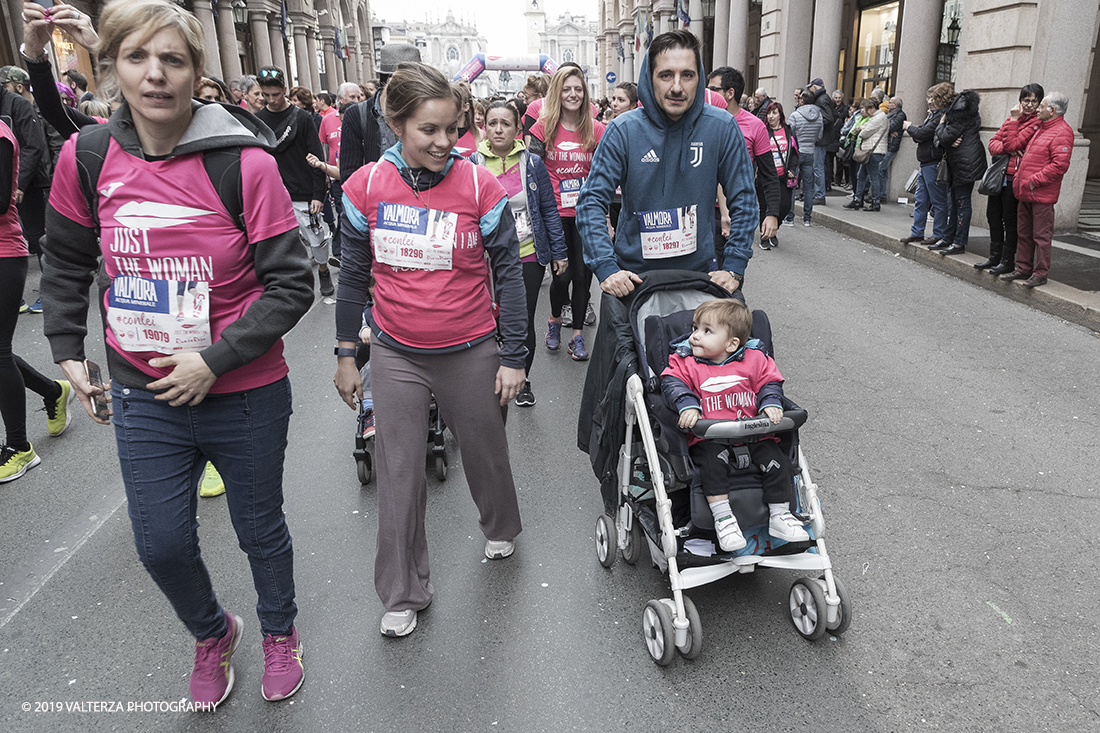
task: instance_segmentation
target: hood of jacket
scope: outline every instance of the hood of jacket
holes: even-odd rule
[[[478,151],[482,153],[487,159],[495,159],[500,160],[500,157],[493,152],[488,138],[483,138],[478,145]],[[522,139],[516,139],[513,144],[512,148],[509,152],[506,157],[511,157],[526,149]]]
[[[963,91],[948,108],[945,113],[948,123],[955,124],[962,123],[970,119],[979,117],[980,113],[980,95],[976,91],[967,89]]]
[[[260,147],[271,150],[276,142],[274,134],[264,123],[243,108],[224,104],[202,102],[194,100],[192,104],[192,121],[172,152],[171,157],[209,150],[231,147]],[[133,121],[131,112],[127,102],[123,101],[122,105],[113,113],[108,122],[111,135],[127,153],[140,158],[145,158]]]
[[[793,111],[791,116],[798,115],[804,118],[808,121],[813,122],[822,118],[822,110],[815,104],[802,104]]]
[[[639,74],[638,93],[639,99],[642,104],[642,112],[667,139],[675,139],[671,136],[679,135],[680,140],[679,163],[679,170],[685,171],[691,157],[688,147],[695,125],[705,106],[705,71],[700,64],[698,76],[699,81],[692,106],[676,121],[671,120],[660,105],[653,90],[648,52],[644,56]]]

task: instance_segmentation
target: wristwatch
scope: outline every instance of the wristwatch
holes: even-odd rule
[[[743,282],[744,278],[744,274],[740,274],[730,271],[728,271],[733,278],[739,282]]]
[[[339,357],[356,357],[358,351],[354,348],[340,347],[336,347],[334,350],[334,354]]]
[[[27,54],[25,48],[25,43],[20,45],[19,51],[22,57],[31,63],[43,63],[48,61],[45,50],[44,48],[42,55],[38,57],[32,57]]]

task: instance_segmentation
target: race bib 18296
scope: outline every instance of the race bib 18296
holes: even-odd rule
[[[560,198],[562,208],[575,208],[579,198],[579,193],[586,178],[574,178],[572,179],[562,179],[560,182]]]
[[[396,267],[425,270],[451,270],[454,247],[457,239],[458,213],[382,202],[378,206],[377,220],[372,235],[376,261]]]

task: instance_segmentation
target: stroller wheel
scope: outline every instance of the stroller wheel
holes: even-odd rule
[[[642,631],[649,654],[658,665],[665,666],[671,662],[676,653],[675,636],[672,613],[662,600],[649,600],[643,612]]]
[[[685,659],[694,659],[701,653],[703,640],[700,616],[695,605],[688,596],[683,595],[682,598],[686,616],[689,624],[688,633],[688,640],[687,647],[678,649]]]
[[[817,581],[809,578],[802,578],[797,580],[792,584],[789,597],[789,604],[792,621],[799,633],[805,638],[812,641],[822,638],[826,632],[827,611],[824,593]]]
[[[624,546],[622,549],[623,560],[632,566],[641,558],[642,550],[646,543],[643,531],[641,527],[636,514],[635,514],[630,528],[627,532],[624,538]]]
[[[356,465],[358,478],[361,485],[365,485],[369,484],[372,478],[372,459],[370,454],[364,451],[361,456],[357,457]]]
[[[617,539],[615,526],[612,520],[605,514],[600,514],[596,520],[595,535],[595,547],[598,560],[603,567],[609,568],[614,564],[617,545]]]
[[[435,457],[435,472],[439,481],[443,481],[447,478],[448,466],[447,459],[445,454]]]
[[[851,613],[850,602],[844,586],[840,579],[834,576],[834,582],[840,602],[838,609],[838,617],[836,622],[833,626],[828,626],[828,630],[834,634],[838,635],[842,634],[848,629],[851,618]],[[823,574],[819,580],[823,583],[825,579]]]

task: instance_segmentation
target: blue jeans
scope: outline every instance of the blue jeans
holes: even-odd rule
[[[815,184],[814,159],[807,157],[799,157],[799,175],[802,182],[803,198],[803,218],[807,221],[811,219],[813,208],[814,190]],[[822,148],[815,148],[815,159],[816,157],[816,151]]]
[[[282,476],[291,404],[290,380],[285,377],[275,383],[246,392],[208,396],[199,405],[175,407],[154,399],[154,393],[113,382],[112,392],[117,445],[138,557],[196,640],[223,636],[227,624],[200,554],[197,531],[197,487],[207,460],[211,461],[225,480],[228,509],[240,546],[248,555],[258,599],[256,607],[262,634],[287,635],[296,617],[292,543],[283,512]]]
[[[972,211],[971,200],[974,183],[973,181],[951,186],[948,197],[949,222],[944,240],[962,246],[967,246]]]
[[[870,183],[870,197],[872,202],[877,203],[881,203],[885,197],[885,180],[882,165],[885,154],[876,153],[872,153],[869,158],[865,166]]]
[[[947,233],[948,217],[947,186],[936,183],[936,174],[937,162],[921,165],[917,188],[915,195],[915,205],[911,235],[923,237],[929,211],[933,213],[933,225],[932,236],[938,239],[943,239]]]
[[[825,145],[819,145],[815,147],[813,158],[813,167],[815,186],[813,189],[815,198],[824,198],[826,193],[825,190],[825,181],[824,164],[827,151]]]

